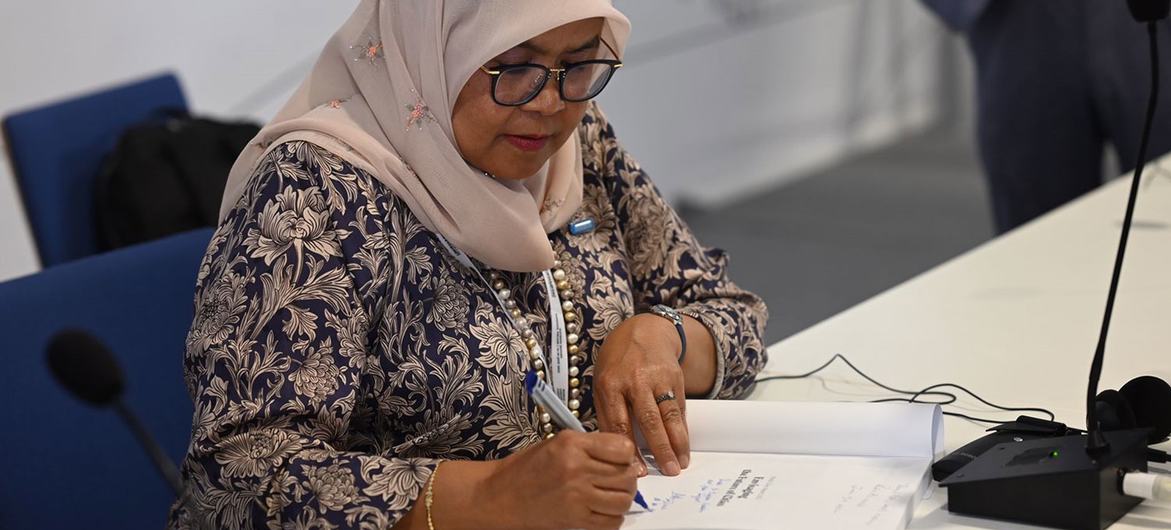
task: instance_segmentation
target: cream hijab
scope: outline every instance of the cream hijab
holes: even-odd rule
[[[268,151],[285,141],[304,140],[316,143],[376,177],[402,199],[427,228],[447,238],[456,247],[492,268],[526,272],[548,269],[555,257],[546,234],[565,226],[582,201],[582,166],[580,142],[574,134],[537,174],[520,182],[498,181],[467,165],[457,149],[452,124],[452,109],[458,95],[473,73],[488,60],[527,40],[561,25],[588,18],[605,18],[602,36],[621,56],[630,31],[629,20],[612,6],[611,0],[362,0],[352,16],[328,43],[309,76],[273,120],[241,154],[230,173],[220,214],[222,220],[242,195],[252,173]]]

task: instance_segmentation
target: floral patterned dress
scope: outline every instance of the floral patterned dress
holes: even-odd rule
[[[527,363],[523,342],[476,273],[461,266],[411,211],[378,180],[310,142],[285,142],[262,161],[241,198],[213,236],[198,273],[194,321],[186,341],[185,378],[194,403],[193,437],[182,471],[191,494],[188,506],[174,505],[170,527],[188,528],[193,511],[220,528],[390,528],[412,507],[439,459],[499,459],[540,440],[538,419],[522,385]],[[587,430],[597,428],[592,398],[594,356],[607,334],[627,318],[660,302],[704,322],[717,346],[717,380],[709,398],[742,397],[766,360],[761,340],[768,311],[760,299],[727,279],[727,258],[722,251],[702,247],[617,140],[598,108],[592,106],[579,129],[585,167],[584,201],[574,220],[594,218],[598,228],[579,236],[560,229],[549,237],[566,270],[582,317],[582,418]],[[533,330],[547,342],[548,303],[540,273],[503,273]]]

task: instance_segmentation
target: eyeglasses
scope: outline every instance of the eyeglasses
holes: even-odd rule
[[[496,103],[505,106],[522,106],[533,100],[544,88],[551,77],[556,76],[558,82],[560,97],[567,102],[583,102],[594,98],[602,91],[623,63],[617,60],[597,59],[564,64],[562,68],[549,68],[543,65],[531,63],[499,66],[493,71],[481,65],[481,70],[492,77],[492,97]],[[603,39],[602,43],[616,56],[612,48]]]

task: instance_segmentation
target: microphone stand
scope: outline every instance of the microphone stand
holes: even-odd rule
[[[1096,399],[1103,363],[1107,338],[1122,268],[1130,232],[1142,174],[1146,161],[1148,144],[1158,100],[1159,86],[1159,69],[1156,21],[1147,21],[1151,67],[1151,84],[1146,117],[1138,154],[1138,165],[1133,175],[1119,243],[1099,337],[1091,367],[1087,392],[1087,441],[1086,450],[1092,454],[1097,454],[1107,449],[1109,445],[1102,433],[1100,423],[1097,418]]]
[[[180,506],[189,510],[189,515],[194,521],[194,528],[199,530],[212,529],[212,525],[203,512],[197,505],[188,488],[184,486],[180,472],[146,428],[139,418],[119,397],[113,401],[110,405],[127,426],[146,452],[154,465],[180,501]]]
[[[185,491],[180,473],[172,462],[153,438],[139,419],[124,403],[121,399],[117,399],[110,405],[126,424],[148,455],[157,469],[177,496],[182,496]]]

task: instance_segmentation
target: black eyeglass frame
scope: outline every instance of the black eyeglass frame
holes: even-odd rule
[[[595,59],[564,64],[562,68],[550,68],[540,64],[530,63],[502,65],[492,69],[483,66],[479,68],[485,73],[491,77],[491,94],[494,102],[503,106],[522,106],[532,101],[542,92],[553,75],[557,75],[558,91],[561,99],[568,102],[581,102],[588,101],[598,96],[605,88],[613,77],[616,71],[623,66],[623,61],[612,59]],[[515,103],[502,103],[497,96],[497,86],[500,76],[509,71],[516,70],[524,68],[538,68],[544,71],[541,82],[531,93],[527,98]],[[597,64],[608,65],[611,69],[607,72],[605,82],[594,94],[583,98],[568,98],[564,91],[564,82],[567,72],[575,68]],[[609,44],[603,40],[601,41],[615,56],[617,55]]]

